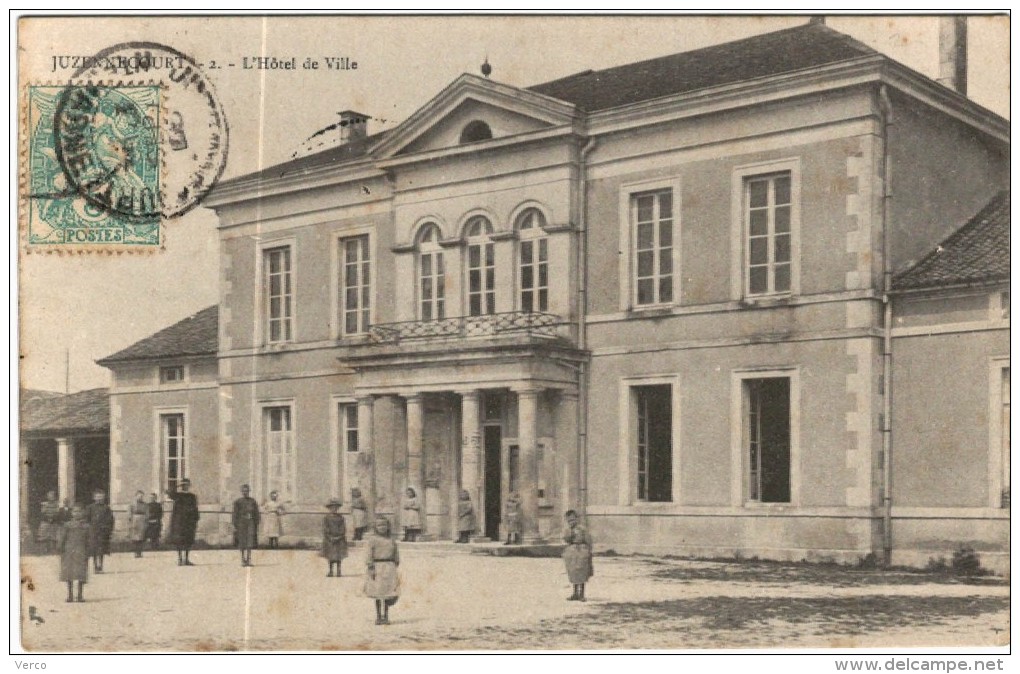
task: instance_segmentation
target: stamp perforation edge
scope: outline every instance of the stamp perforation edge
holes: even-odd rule
[[[31,120],[30,116],[31,90],[35,87],[52,87],[59,88],[71,86],[124,87],[157,87],[159,91],[158,109],[159,115],[156,144],[159,149],[160,191],[166,186],[167,172],[166,154],[161,144],[167,136],[168,112],[166,97],[167,86],[163,81],[152,79],[130,79],[102,80],[73,78],[63,81],[47,81],[23,83],[19,88],[18,163],[18,224],[20,249],[27,255],[50,255],[63,256],[100,255],[110,256],[129,255],[152,255],[165,252],[167,244],[167,218],[160,216],[158,231],[159,245],[129,246],[122,243],[101,243],[84,245],[75,243],[44,245],[30,242],[30,213],[31,201],[30,186]]]

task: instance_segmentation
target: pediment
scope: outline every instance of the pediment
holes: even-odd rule
[[[455,81],[391,132],[372,150],[372,154],[381,159],[395,156],[457,148],[469,143],[485,144],[487,133],[475,134],[469,129],[487,129],[493,141],[571,124],[577,115],[575,106],[537,93],[465,74]]]

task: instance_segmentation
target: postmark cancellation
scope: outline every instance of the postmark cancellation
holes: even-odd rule
[[[163,169],[161,131],[166,119],[162,102],[162,86],[153,82],[125,83],[84,82],[30,85],[24,90],[22,110],[21,193],[22,241],[30,251],[157,251],[163,243],[163,220],[160,206]]]

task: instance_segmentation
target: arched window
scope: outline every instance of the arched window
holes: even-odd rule
[[[481,141],[491,139],[493,136],[491,129],[486,122],[479,120],[474,120],[465,126],[460,137],[459,143],[463,144]]]
[[[473,216],[466,225],[465,230],[468,284],[468,299],[469,315],[476,316],[495,313],[495,273],[494,246],[490,237],[493,230],[490,221],[483,216]]]
[[[544,312],[548,310],[548,239],[544,230],[546,223],[542,212],[535,208],[529,208],[522,212],[516,222],[519,237],[518,252],[519,292],[519,305],[522,312]]]
[[[417,244],[419,289],[418,294],[420,319],[424,321],[439,320],[445,318],[445,274],[443,254],[439,244],[441,232],[436,224],[428,223],[419,230]]]

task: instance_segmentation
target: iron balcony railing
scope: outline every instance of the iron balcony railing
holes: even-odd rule
[[[425,321],[409,321],[373,325],[369,331],[370,340],[375,343],[393,343],[405,340],[461,337],[482,337],[512,334],[529,336],[556,337],[558,327],[562,325],[561,319],[550,313],[516,311],[475,316],[465,316]]]

